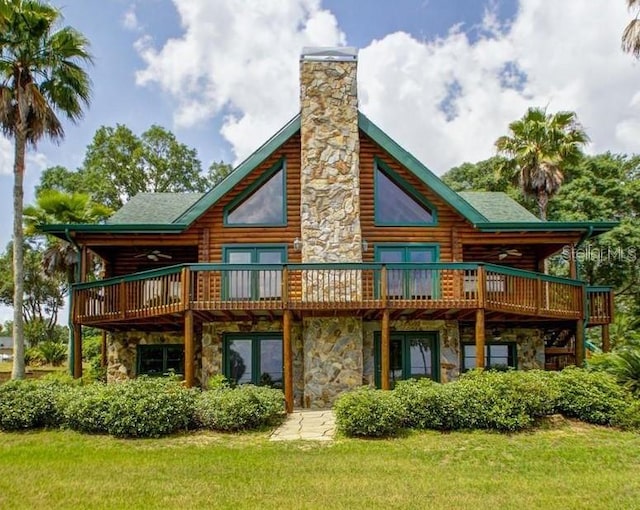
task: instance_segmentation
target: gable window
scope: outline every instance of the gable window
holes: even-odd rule
[[[169,375],[173,373],[181,375],[184,373],[184,346],[180,344],[159,344],[155,345],[138,345],[137,350],[137,375],[162,376]]]
[[[390,371],[389,376],[392,389],[397,381],[410,379],[427,378],[438,380],[439,376],[438,349],[438,335],[434,332],[395,332],[390,335],[389,355],[390,361]],[[381,386],[381,342],[380,333],[376,333],[374,349],[375,381],[377,387]]]
[[[283,365],[282,338],[281,334],[263,333],[252,333],[250,334],[230,334],[226,336],[223,343],[224,351],[224,375],[234,384],[253,384],[263,386],[267,386],[283,389]]]
[[[283,226],[287,224],[286,213],[286,195],[285,191],[286,173],[284,160],[281,160],[258,179],[228,205],[224,208],[224,224],[228,226]]]
[[[432,225],[436,223],[435,209],[402,178],[381,162],[377,160],[375,166],[375,194],[374,198],[375,224],[379,226],[399,226]]]
[[[391,298],[418,299],[432,299],[436,297],[438,280],[436,271],[425,269],[396,269],[392,267],[387,270],[387,296]],[[405,246],[383,245],[375,247],[375,261],[388,264],[401,263],[432,263],[438,261],[438,245],[409,245]]]
[[[508,368],[517,368],[516,343],[486,343],[485,347],[484,364],[485,368],[501,369]],[[463,363],[462,370],[464,371],[472,369],[476,367],[476,348],[475,344],[463,344]]]
[[[255,300],[281,297],[282,285],[282,269],[273,267],[273,269],[255,270],[249,268],[238,270],[228,271],[225,276],[225,294],[227,299],[236,299]],[[267,264],[280,265],[286,262],[286,248],[282,246],[270,246],[266,247],[224,247],[224,259],[226,263],[243,265],[258,264]]]

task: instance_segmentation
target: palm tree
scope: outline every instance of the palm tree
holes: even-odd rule
[[[44,224],[63,224],[96,223],[103,221],[110,216],[113,211],[109,207],[92,201],[88,194],[80,193],[68,193],[51,189],[44,189],[37,194],[36,203],[24,208],[24,231],[26,236],[35,236],[39,234],[39,227]],[[58,273],[66,275],[68,283],[74,283],[78,259],[77,249],[69,242],[49,235],[43,255],[43,268],[48,277]]]
[[[582,155],[582,147],[590,140],[580,125],[574,112],[562,111],[555,114],[547,114],[546,109],[536,108],[529,108],[524,117],[509,124],[510,136],[501,136],[495,143],[498,153],[506,157],[505,169],[513,173],[525,195],[536,199],[540,219],[546,220],[548,200],[557,193],[564,179],[564,169],[566,165],[576,163]]]
[[[25,156],[27,145],[35,146],[37,142],[45,136],[54,141],[60,141],[64,135],[63,127],[55,112],[60,112],[73,122],[82,116],[84,106],[88,105],[90,93],[90,80],[81,65],[92,62],[88,49],[88,39],[71,27],[56,28],[62,18],[59,10],[35,0],[0,0],[0,11],[4,19],[0,37],[0,129],[14,140],[14,182],[13,267],[15,283],[14,300],[14,363],[11,378],[24,378],[24,343],[22,313],[23,287],[23,183],[25,168]]]
[[[633,54],[636,58],[640,58],[640,20],[638,17],[640,14],[640,0],[627,0],[628,7],[630,10],[635,9],[636,13],[635,18],[629,22],[629,24],[624,29],[622,37],[622,49],[626,52]]]

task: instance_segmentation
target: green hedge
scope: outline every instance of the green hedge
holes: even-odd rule
[[[401,429],[404,423],[405,409],[401,402],[394,393],[364,387],[343,395],[337,399],[334,408],[338,429],[347,436],[358,437],[380,437],[396,435]]]
[[[63,378],[45,378],[38,380],[30,380],[8,381],[0,386],[0,430],[11,431],[47,427],[59,427],[64,421],[62,410],[65,404],[69,400],[73,387],[71,382]]]
[[[557,406],[557,411],[565,416],[575,418],[590,423],[602,425],[616,425],[616,419],[632,402],[631,394],[622,386],[617,383],[615,377],[605,372],[591,371],[572,367],[568,368],[557,374],[557,382],[559,386],[560,396]]]
[[[279,424],[286,417],[283,392],[275,389],[250,385],[243,385],[232,389],[222,385],[214,389],[204,392],[199,395],[195,405],[195,415],[198,425],[204,428],[223,431],[235,431],[259,428],[265,426],[271,426]]]
[[[426,379],[398,382],[394,391],[357,390],[340,398],[336,404],[337,427],[348,436],[375,436],[396,434],[401,428],[430,429],[443,431],[481,429],[509,432],[520,431],[534,426],[537,419],[556,413],[594,424],[620,426],[626,428],[640,428],[640,405],[625,388],[616,383],[615,378],[603,372],[592,372],[583,369],[569,368],[560,373],[535,370],[527,371],[472,371],[462,375],[458,381],[442,384]]]

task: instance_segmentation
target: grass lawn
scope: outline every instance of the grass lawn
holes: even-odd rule
[[[267,509],[312,508],[493,509],[636,509],[640,507],[640,435],[577,424],[566,424],[557,428],[510,436],[485,433],[414,433],[396,440],[356,440],[341,438],[330,444],[307,442],[269,443],[266,433],[227,435],[201,432],[159,440],[119,440],[104,436],[87,436],[68,431],[55,431],[0,434],[0,509],[103,508],[221,508],[246,508]]]

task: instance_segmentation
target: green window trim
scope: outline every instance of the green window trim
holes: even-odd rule
[[[277,163],[267,170],[249,186],[235,197],[231,202],[224,207],[223,214],[223,225],[226,227],[281,227],[287,225],[287,175],[286,162],[285,158],[281,158]],[[282,214],[279,222],[270,223],[231,223],[229,220],[229,215],[244,203],[248,199],[261,189],[263,185],[276,175],[280,171],[282,171],[282,179],[283,183],[282,196]]]
[[[136,376],[144,375],[151,376],[167,376],[173,373],[177,375],[184,375],[184,361],[185,357],[184,348],[184,344],[146,344],[142,345],[138,345],[136,351]],[[144,368],[149,362],[148,356],[154,351],[161,351],[159,356],[155,361],[160,363],[160,370],[152,371]],[[170,365],[175,365],[177,360],[179,365],[179,370],[172,369]],[[177,352],[177,358],[175,357]]]
[[[499,342],[492,341],[488,342],[485,342],[485,369],[496,368],[511,368],[516,369],[518,368],[517,347],[517,342]],[[492,354],[491,356],[492,347],[498,347],[501,346],[506,346],[508,350],[507,353],[507,365],[500,365],[492,366]],[[475,343],[471,342],[463,342],[461,350],[461,372],[465,372],[472,369],[476,368],[475,359],[475,351],[473,358],[472,366],[467,366],[466,362],[465,347],[475,347]],[[494,355],[494,358],[503,358],[503,356]]]
[[[224,273],[222,292],[223,299],[234,299],[257,300],[263,298],[277,298],[281,297],[281,270],[275,269],[272,271],[268,270],[264,271],[228,271]],[[222,247],[223,262],[229,264],[230,255],[234,253],[244,253],[250,255],[250,261],[243,265],[259,264],[260,253],[280,253],[280,262],[274,263],[269,265],[280,266],[285,265],[288,259],[287,245],[277,244],[266,244],[256,245],[239,244],[235,245],[226,245]],[[274,273],[275,282],[269,285],[270,295],[266,295],[261,290],[261,281],[267,273],[271,276]],[[250,287],[241,290],[249,292],[244,292],[240,295],[234,296],[233,287],[237,288],[238,282],[241,285],[246,284]],[[234,278],[241,277],[239,282]],[[278,279],[280,279],[280,285],[278,285]],[[243,278],[247,278],[246,282]]]
[[[411,340],[419,338],[422,339],[428,338],[431,343],[431,374],[430,378],[435,381],[440,381],[440,345],[438,332],[434,331],[394,331],[390,333],[390,344],[395,341],[400,341],[401,349],[401,368],[396,370],[401,371],[401,377],[397,380],[417,379],[411,372]],[[374,380],[376,388],[381,388],[381,332],[377,331],[374,334]],[[390,372],[393,372],[393,360],[391,360]]]
[[[425,226],[432,227],[438,225],[438,220],[437,209],[408,182],[401,176],[378,158],[374,158],[374,226],[405,226],[409,227],[416,226]],[[384,221],[380,216],[378,204],[378,197],[380,184],[379,181],[378,172],[382,173],[412,199],[419,205],[429,211],[431,217],[431,221],[399,222],[392,222]]]
[[[231,345],[234,341],[249,341],[251,344],[250,349],[251,363],[250,380],[240,384],[247,384],[264,385],[282,389],[284,388],[284,367],[283,336],[281,332],[252,332],[250,333],[225,333],[223,336],[223,372],[225,377],[234,384],[239,384],[232,376],[232,356],[230,355]],[[280,371],[281,379],[272,380],[272,384],[266,384],[267,378],[271,378],[270,374],[264,371],[264,366],[261,345],[263,341],[272,341],[274,340],[279,341],[280,349]]]
[[[385,252],[403,252],[401,264],[408,263],[412,252],[432,252],[431,263],[439,263],[440,247],[439,243],[377,243],[374,247],[374,259],[376,263],[380,263],[393,265],[393,263],[381,261],[381,254]],[[431,291],[429,294],[433,299],[437,299],[440,294],[440,280],[438,271],[429,271],[431,280]],[[402,285],[403,289],[402,296],[406,299],[412,298],[411,286],[411,273],[404,271]],[[375,284],[376,298],[380,288],[379,282],[376,280]],[[378,274],[375,279],[379,279]],[[422,271],[418,269],[415,271]]]

